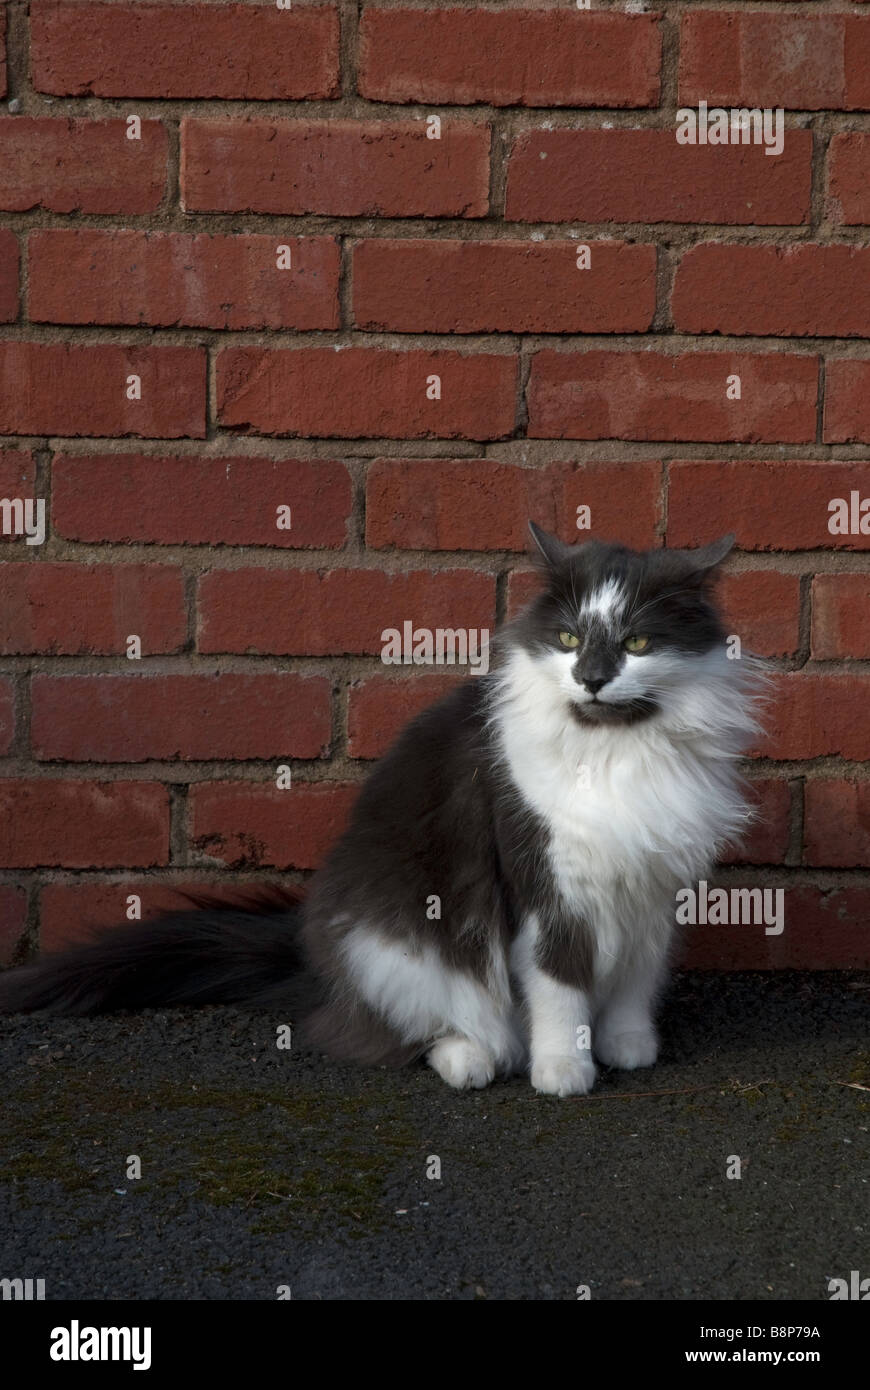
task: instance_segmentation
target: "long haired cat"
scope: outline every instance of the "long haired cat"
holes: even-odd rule
[[[595,1061],[620,1068],[651,1067],[658,1055],[654,1011],[668,963],[677,890],[708,874],[720,849],[739,838],[750,818],[736,761],[756,730],[754,663],[730,658],[711,593],[714,571],[733,545],[732,536],[701,549],[637,551],[593,541],[569,547],[531,524],[547,587],[497,638],[494,670],[465,683],[413,721],[368,777],[348,827],[315,877],[304,902],[237,900],[231,907],[212,904],[129,927],[0,978],[0,1010],[81,1014],[142,1007],[219,1003],[271,1009],[296,1020],[309,1042],[339,1057],[372,1063],[403,1062],[422,1056],[452,1087],[482,1087],[501,1075],[526,1067],[536,1091],[562,1096],[588,1092],[597,1077]]]

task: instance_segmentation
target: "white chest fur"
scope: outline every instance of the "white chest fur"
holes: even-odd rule
[[[732,717],[719,729],[708,710],[693,728],[686,699],[676,720],[660,716],[633,725],[583,726],[574,719],[563,691],[525,651],[514,652],[498,688],[494,717],[505,765],[516,788],[548,829],[550,866],[564,903],[610,934],[636,918],[669,910],[677,887],[705,875],[720,846],[743,828],[747,815],[731,744],[735,742]],[[692,701],[699,709],[705,693],[693,690]],[[706,699],[713,702],[723,691],[707,688]]]

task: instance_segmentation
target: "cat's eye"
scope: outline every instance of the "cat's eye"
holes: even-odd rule
[[[631,653],[638,653],[644,651],[648,646],[650,640],[648,636],[642,635],[635,635],[627,638],[623,643],[625,650]]]
[[[580,639],[578,635],[565,631],[558,633],[561,644],[566,648],[573,649],[579,646]]]

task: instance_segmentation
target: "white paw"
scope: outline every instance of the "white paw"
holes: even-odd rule
[[[561,1056],[545,1056],[533,1060],[531,1071],[531,1082],[536,1091],[561,1097],[586,1094],[593,1088],[597,1074],[596,1066],[590,1061]]]
[[[458,1089],[481,1088],[491,1084],[495,1074],[495,1060],[492,1054],[474,1042],[460,1037],[453,1036],[439,1039],[428,1052],[427,1061],[446,1083]]]
[[[594,1040],[595,1052],[601,1062],[608,1066],[624,1069],[650,1067],[656,1062],[658,1053],[658,1041],[652,1028],[621,1032],[613,1034],[599,1034]]]

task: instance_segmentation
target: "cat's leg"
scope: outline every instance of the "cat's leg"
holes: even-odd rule
[[[613,982],[596,1018],[593,1039],[594,1053],[604,1065],[623,1069],[650,1067],[655,1064],[658,1054],[658,1037],[654,1019],[654,1006],[664,974],[665,962],[640,955],[623,964],[619,977]]]
[[[522,1052],[522,1041],[515,1019],[515,1007],[511,995],[506,961],[500,945],[494,946],[489,959],[481,958],[476,969],[460,969],[447,964],[441,952],[433,945],[417,946],[390,939],[370,928],[357,926],[346,937],[344,951],[352,985],[373,1011],[393,1030],[402,1045],[419,1045],[432,1068],[449,1084],[460,1089],[486,1087],[498,1073],[512,1070]]]
[[[537,917],[530,914],[515,940],[511,955],[511,965],[521,987],[527,1010],[530,1039],[530,1079],[536,1091],[561,1096],[587,1093],[592,1089],[597,1074],[589,1046],[591,1014],[588,992],[580,985],[580,973],[567,958],[557,963],[543,938]]]

